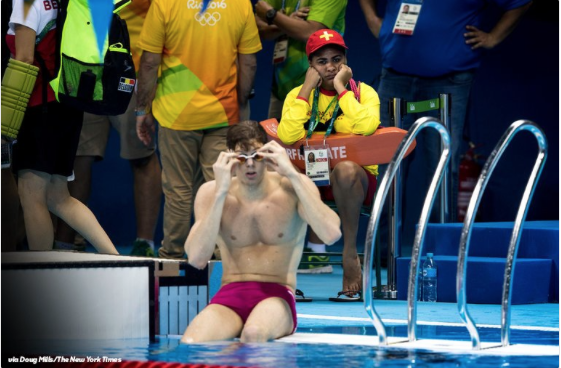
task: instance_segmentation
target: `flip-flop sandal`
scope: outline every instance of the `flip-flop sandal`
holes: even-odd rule
[[[329,298],[329,301],[338,302],[362,302],[363,300],[361,291],[341,291],[340,293],[339,291],[337,297],[333,297]]]
[[[303,292],[301,290],[297,289],[296,288],[295,293],[296,297],[295,298],[296,302],[312,302],[313,299],[305,296]]]

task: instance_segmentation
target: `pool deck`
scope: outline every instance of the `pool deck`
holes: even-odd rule
[[[348,302],[340,303],[329,301],[328,297],[336,297],[342,286],[342,267],[335,264],[333,274],[298,274],[297,287],[305,293],[306,297],[311,297],[313,302],[297,302],[297,311],[299,318],[299,327],[317,326],[318,324],[341,325],[347,325],[353,321],[358,325],[372,326],[370,320],[362,302]],[[547,303],[545,304],[537,304],[515,305],[511,306],[511,328],[519,326],[559,330],[559,303]],[[459,315],[456,303],[439,303],[418,302],[417,307],[417,320],[419,324],[436,323],[463,323]],[[376,311],[385,323],[407,323],[407,301],[399,300],[385,300],[375,299],[373,305]],[[485,304],[468,304],[468,310],[477,325],[501,326],[501,306]],[[382,276],[382,284],[386,282],[384,269]]]
[[[327,298],[336,296],[342,284],[342,266],[334,266],[333,274],[298,274],[298,287],[308,297],[312,298],[313,302],[297,302],[298,329],[294,335],[280,340],[281,342],[339,344],[347,344],[365,346],[380,346],[379,338],[373,332],[365,333],[365,328],[372,329],[373,324],[367,313],[363,302],[332,302]],[[485,341],[484,337],[480,338],[481,350],[473,350],[467,330],[459,315],[456,303],[439,303],[418,302],[417,307],[417,326],[449,326],[459,328],[464,334],[464,340],[441,340],[427,339],[418,332],[416,341],[409,342],[406,337],[395,337],[388,333],[386,348],[422,350],[460,354],[495,355],[514,356],[518,355],[535,356],[559,356],[559,346],[545,345],[535,345],[535,341],[512,342],[509,346],[502,347],[499,341]],[[541,330],[544,335],[559,334],[559,303],[549,303],[545,304],[511,305],[511,331],[518,330],[534,331],[539,334]],[[386,327],[407,325],[408,301],[398,300],[385,300],[375,299],[373,306]],[[468,311],[479,329],[484,327],[496,329],[495,335],[500,337],[501,319],[501,305],[469,304]],[[321,328],[339,326],[350,333],[345,335],[324,333]],[[386,270],[382,272],[382,284],[386,283]]]

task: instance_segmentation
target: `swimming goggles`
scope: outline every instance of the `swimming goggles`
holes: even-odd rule
[[[246,155],[242,154],[238,155],[237,158],[242,164],[246,162],[247,160],[252,159],[255,161],[261,161],[265,158],[257,152],[254,152],[254,153],[250,155]]]

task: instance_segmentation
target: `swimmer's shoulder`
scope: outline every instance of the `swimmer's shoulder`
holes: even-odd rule
[[[201,206],[203,207],[209,204],[213,203],[216,197],[216,180],[212,180],[202,184],[199,188],[197,192],[195,202],[195,206]],[[236,197],[236,189],[238,183],[236,178],[232,178],[232,181],[230,187],[226,196],[226,201],[230,201]]]
[[[199,202],[205,202],[205,203],[212,199],[214,195],[216,186],[216,182],[215,180],[211,180],[204,183],[200,186],[197,192],[196,197],[196,201]]]
[[[211,180],[202,184],[199,188],[197,193],[201,193],[201,192],[205,195],[209,194],[213,195],[215,192],[216,186],[216,182],[215,180]],[[235,187],[236,188],[239,184],[239,183],[236,177],[232,177],[229,190],[229,194],[231,194]]]
[[[216,186],[216,182],[215,180],[212,180],[204,182],[200,187],[199,186],[198,192],[207,193],[214,190]]]

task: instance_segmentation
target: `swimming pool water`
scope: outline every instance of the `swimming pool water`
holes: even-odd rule
[[[471,341],[468,330],[464,327],[460,327],[440,325],[417,325],[416,335],[418,339],[441,339],[461,341]],[[559,331],[541,331],[517,329],[510,329],[510,344],[554,345],[559,345]],[[298,333],[326,333],[337,334],[368,335],[372,336],[376,335],[376,329],[372,326],[356,325],[358,326],[337,326],[302,328],[298,328]],[[478,330],[481,342],[501,342],[501,332],[499,328],[483,328],[479,327]],[[397,337],[407,337],[407,325],[386,325],[387,335]]]
[[[541,367],[558,367],[558,357],[519,357],[456,355],[422,351],[415,351],[394,348],[390,349],[367,347],[352,345],[300,344],[284,343],[254,344],[227,343],[217,343],[195,347],[191,346],[179,345],[162,356],[158,354],[158,360],[173,358],[173,361],[213,364],[221,364],[255,366],[266,368],[295,368],[330,367],[352,368],[397,367],[434,367],[438,368],[459,367]]]
[[[184,345],[179,343],[179,337],[160,337],[152,342],[146,339],[101,340],[77,341],[27,341],[23,344],[14,343],[18,351],[8,348],[11,352],[30,355],[64,355],[120,358],[124,360],[156,361],[273,368],[301,368],[334,367],[348,368],[401,367],[430,368],[467,367],[487,368],[504,367],[514,368],[523,367],[559,367],[559,356],[498,356],[442,353],[428,351],[366,346],[272,342],[260,344],[243,344],[236,341],[232,341],[193,345]],[[512,330],[512,343],[559,345],[559,333],[554,331],[542,331]],[[464,328],[445,326],[421,326],[417,330],[418,338],[444,338],[458,340],[469,340],[469,336]],[[375,335],[373,327],[354,326],[301,329],[297,332],[358,334]],[[500,341],[500,329],[480,328],[481,341]],[[406,336],[406,326],[388,326],[388,336]]]

